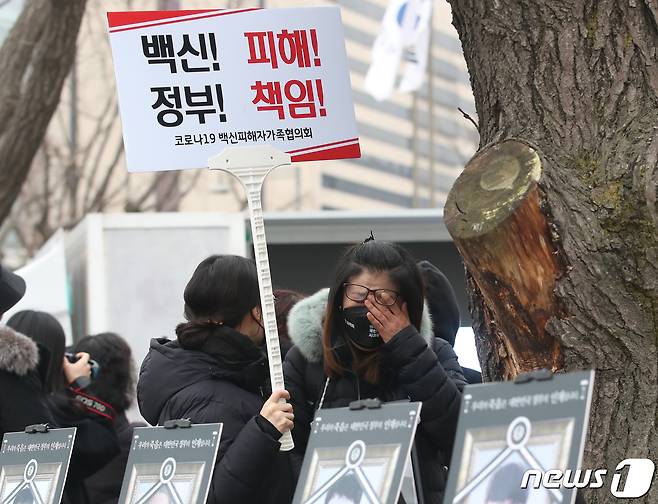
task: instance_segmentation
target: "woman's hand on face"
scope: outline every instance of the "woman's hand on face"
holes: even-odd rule
[[[265,403],[259,413],[270,422],[282,434],[292,429],[294,417],[292,404],[284,401],[290,399],[290,394],[285,390],[276,390]]]
[[[366,299],[365,304],[368,310],[367,318],[377,331],[378,331],[385,343],[391,340],[397,333],[411,324],[408,313],[406,303],[398,304],[397,302],[390,306],[384,306]]]
[[[84,351],[76,354],[78,359],[75,363],[71,363],[65,355],[63,362],[63,370],[67,383],[70,384],[82,377],[91,378],[91,367],[89,363],[90,355]]]

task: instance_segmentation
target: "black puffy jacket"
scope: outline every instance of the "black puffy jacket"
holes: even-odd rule
[[[323,290],[297,304],[290,312],[288,322],[290,336],[295,345],[287,354],[284,369],[286,387],[290,393],[295,415],[295,426],[292,432],[295,442],[295,454],[303,455],[308,439],[311,423],[326,385],[326,392],[322,407],[326,408],[347,406],[353,400],[371,397],[377,397],[385,401],[409,399],[422,402],[421,419],[415,442],[419,458],[425,504],[441,504],[446,482],[447,468],[452,450],[461,401],[461,394],[465,381],[455,353],[448,342],[432,336],[431,325],[428,310],[424,310],[421,334],[412,326],[402,330],[380,349],[383,354],[382,369],[386,370],[380,384],[372,385],[352,374],[344,374],[328,381],[323,371],[322,324],[328,290]]]
[[[0,440],[6,432],[21,432],[29,425],[43,423],[55,424],[53,416],[48,406],[47,394],[43,390],[40,377],[37,372],[39,360],[39,353],[37,345],[29,338],[8,327],[0,326]]]
[[[163,338],[151,340],[149,352],[142,365],[137,390],[138,403],[143,416],[151,425],[161,424],[170,419],[190,418],[193,423],[223,422],[223,426],[217,462],[208,501],[213,504],[288,504],[292,499],[294,481],[288,454],[280,451],[280,444],[257,418],[265,400],[269,395],[266,390],[266,382],[262,384],[261,391],[244,389],[242,373],[224,369],[216,359],[202,351],[182,349],[177,342]],[[262,365],[267,365],[264,359]]]
[[[447,341],[454,347],[457,333],[460,328],[460,319],[459,306],[456,295],[448,278],[433,264],[426,260],[418,262],[418,267],[423,277],[425,284],[425,293],[430,316],[431,316],[434,335]],[[480,371],[462,366],[462,371],[468,384],[482,383],[482,375]]]
[[[62,503],[67,504],[89,504],[89,501],[82,480],[100,469],[119,452],[118,441],[112,423],[108,420],[87,412],[79,407],[72,399],[69,391],[55,394],[47,394],[44,390],[42,380],[38,372],[40,354],[38,345],[31,339],[7,327],[0,327],[0,437],[7,432],[19,432],[24,430],[26,426],[39,423],[47,423],[54,427],[76,427],[77,430]]]
[[[133,430],[137,427],[146,427],[145,423],[141,422],[129,423],[124,412],[117,415],[114,424],[119,444],[120,453],[115,457],[104,467],[90,476],[85,481],[85,485],[90,502],[94,504],[116,504],[119,499],[121,488],[133,438]]]

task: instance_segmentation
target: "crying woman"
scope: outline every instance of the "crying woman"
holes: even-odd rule
[[[310,423],[319,408],[344,407],[356,399],[377,398],[383,401],[409,400],[422,402],[421,419],[415,442],[418,453],[424,500],[427,504],[441,504],[446,481],[446,468],[451,453],[465,380],[455,354],[449,343],[433,335],[429,311],[425,304],[422,278],[415,261],[407,251],[397,244],[370,239],[348,249],[339,261],[332,286],[298,303],[289,314],[289,334],[295,346],[287,354],[284,369],[286,384],[295,412],[293,435],[297,457],[302,458],[308,442]]]

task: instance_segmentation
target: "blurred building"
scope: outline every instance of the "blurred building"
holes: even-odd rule
[[[357,160],[304,163],[279,168],[269,176],[264,189],[264,207],[269,211],[364,210],[418,208],[442,208],[451,185],[477,147],[478,135],[472,123],[464,119],[458,107],[475,117],[469,79],[456,30],[452,26],[448,2],[434,2],[431,58],[427,79],[420,91],[412,95],[396,92],[387,101],[377,102],[364,91],[364,77],[370,63],[372,49],[388,0],[336,0],[342,12],[355,106],[363,157]],[[106,23],[106,11],[129,10],[231,8],[259,5],[271,8],[322,5],[328,2],[288,0],[105,0],[101,2],[89,2],[79,35],[76,63],[62,93],[61,102],[11,219],[0,228],[0,249],[25,250],[23,256],[32,255],[54,230],[61,226],[71,228],[89,212],[178,211],[239,211],[246,207],[241,187],[230,175],[202,170],[180,172],[128,174],[125,167],[113,68]],[[5,7],[0,6],[0,35],[7,30],[23,0],[9,0]]]
[[[303,166],[273,174],[267,195],[268,208],[275,210],[291,208],[314,210],[325,209],[422,208],[443,207],[448,191],[464,165],[477,148],[478,136],[473,124],[464,119],[458,107],[475,117],[473,101],[468,74],[457,32],[451,24],[452,18],[448,2],[434,2],[432,56],[425,85],[415,96],[397,93],[384,102],[377,102],[364,91],[364,78],[371,60],[371,50],[387,5],[387,0],[336,0],[342,12],[356,113],[363,155],[361,159],[320,163],[316,166]],[[291,0],[269,0],[267,6],[288,7],[301,4]],[[294,187],[297,191],[281,201],[279,197]]]

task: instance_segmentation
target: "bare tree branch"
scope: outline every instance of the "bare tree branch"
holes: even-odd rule
[[[126,205],[126,211],[131,212],[144,211],[144,206],[149,197],[153,195],[157,187],[159,181],[156,173],[152,178],[152,180],[148,187],[144,190],[140,196],[127,202]]]
[[[100,138],[100,145],[97,146],[95,155],[90,167],[88,161],[94,143],[90,141],[90,147],[81,162],[81,166],[90,168],[87,177],[87,182],[85,192],[85,197],[83,207],[89,208],[93,184],[96,178],[97,173],[100,168],[102,156],[110,139],[111,132],[116,123],[118,116],[118,110],[114,101],[111,97],[98,122],[92,137],[97,143]],[[103,118],[109,112],[112,102],[115,106],[109,124],[103,127]],[[122,141],[120,139],[121,149],[123,149]]]
[[[106,193],[110,183],[111,177],[123,153],[123,144],[121,141],[117,147],[114,157],[107,168],[106,173],[96,192],[96,194],[89,209],[91,211],[102,211],[104,206],[103,204],[105,193]]]
[[[200,170],[189,176],[180,172],[158,173],[150,176],[117,173],[123,167],[124,149],[118,126],[119,118],[115,89],[111,77],[111,65],[98,65],[96,79],[105,84],[93,104],[66,93],[52,121],[52,134],[43,141],[32,163],[33,176],[22,184],[20,194],[12,211],[11,228],[20,233],[26,249],[37,250],[56,228],[71,228],[89,212],[101,212],[111,208],[123,208],[127,211],[168,211],[177,210],[181,202],[196,186],[201,175]],[[105,35],[104,14],[98,6],[91,4],[85,21],[83,39],[109,53],[109,42]],[[0,76],[0,107],[3,97],[19,96],[20,87],[12,96],[9,90],[16,89],[16,82],[7,79],[4,72]],[[84,48],[76,60],[81,68],[99,57],[97,49],[91,54]],[[233,183],[233,193],[243,209],[247,202],[241,198],[243,191]],[[79,138],[72,138],[73,122],[85,125]],[[35,34],[29,53],[40,44],[42,35]],[[63,0],[35,0],[39,5],[56,4]],[[29,73],[30,69],[20,67],[21,60],[11,62],[23,73]],[[0,156],[3,152],[3,125],[0,124]],[[0,117],[12,118],[6,107],[0,109]],[[38,21],[40,16],[30,10],[31,20]],[[131,188],[137,188],[136,194],[130,195]],[[42,31],[47,29],[42,22]]]
[[[201,175],[201,170],[196,170],[191,178],[192,179],[191,181],[186,188],[181,190],[180,193],[180,198],[181,200],[189,194],[196,186]]]
[[[178,210],[181,198],[179,189],[180,171],[169,171],[167,172],[159,173],[155,176],[158,178],[158,182],[155,193],[155,207],[157,211],[174,211]]]
[[[77,36],[87,0],[34,0],[26,3],[23,11],[0,50],[0,66],[3,70],[0,74],[0,157],[3,161],[3,169],[0,173],[0,223],[7,217],[31,166],[32,161],[58,103],[60,93],[74,57]]]
[[[464,118],[468,120],[475,126],[476,130],[480,131],[479,130],[479,127],[475,120],[466,112],[462,109],[463,108],[458,107],[459,112],[463,115]]]
[[[41,208],[41,217],[36,227],[36,229],[44,240],[49,236],[50,232],[49,221],[51,208],[50,204],[51,190],[50,192],[51,159],[47,148],[41,150],[44,159],[43,163],[44,169],[44,174],[42,183],[43,191],[42,197],[40,198]]]
[[[101,145],[98,149],[98,152],[102,153],[108,140],[108,133],[115,123],[118,112],[116,109],[116,103],[113,95],[110,95],[106,101],[105,105],[98,117],[96,126],[91,134],[88,142],[84,149],[81,149],[81,166],[87,166],[90,157],[93,150],[97,145],[99,137],[102,141]],[[110,117],[109,124],[105,125],[103,120],[107,117]],[[97,154],[96,163],[101,155]],[[110,114],[113,106],[115,110]]]
[[[241,211],[246,209],[248,205],[248,202],[246,198],[244,198],[244,191],[242,187],[238,182],[237,178],[231,175],[229,178],[229,183],[230,189],[237,202],[239,206]]]

